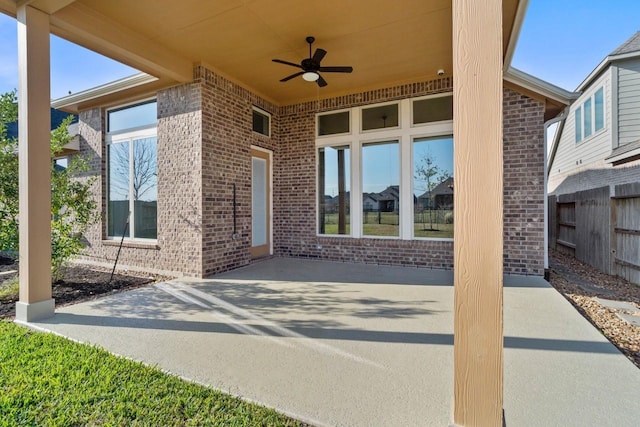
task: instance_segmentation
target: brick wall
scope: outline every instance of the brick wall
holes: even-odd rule
[[[543,104],[509,89],[505,89],[503,100],[503,121],[504,197],[504,273],[542,275],[544,271],[544,110]]]
[[[158,244],[125,243],[120,254],[118,265],[127,268],[176,274],[201,275],[202,270],[201,233],[202,224],[201,179],[201,131],[200,88],[198,84],[191,84],[163,90],[157,94],[158,112],[157,138],[158,142]],[[81,112],[79,118],[80,150],[82,154],[90,157],[91,175],[98,177],[94,189],[102,217],[101,221],[90,229],[86,235],[88,246],[83,252],[82,260],[110,265],[114,262],[120,240],[106,240],[105,206],[107,193],[106,176],[106,150],[104,140],[104,111],[93,109]]]
[[[203,274],[207,275],[245,265],[250,263],[251,229],[251,145],[272,150],[274,160],[278,158],[277,141],[279,136],[277,120],[277,107],[267,102],[234,83],[202,67],[197,67],[196,72],[196,81],[202,86],[202,132],[203,226],[202,246],[203,264]],[[252,131],[252,106],[256,106],[272,114],[271,137],[266,137]],[[236,231],[240,236],[234,239],[233,234],[234,213],[233,206],[233,184],[236,188]]]
[[[172,271],[194,276],[208,275],[250,263],[251,227],[251,146],[263,147],[273,153],[273,245],[274,255],[367,263],[453,269],[453,243],[449,241],[400,240],[367,238],[319,237],[316,233],[315,113],[451,91],[453,82],[447,78],[282,107],[273,105],[238,85],[202,67],[196,67],[194,83],[161,91],[158,95],[158,243],[150,248],[129,243],[122,251],[120,264],[148,270]],[[504,94],[505,222],[505,273],[543,275],[543,104],[505,88]],[[101,178],[96,184],[101,210],[105,202],[103,114],[100,110],[88,110],[79,116],[82,152],[95,154],[92,164],[93,173]],[[87,236],[90,246],[85,252],[85,259],[112,263],[117,247],[104,240],[104,221],[91,229]],[[252,105],[272,113],[271,138],[252,132]],[[236,238],[234,232],[233,187],[236,191]]]

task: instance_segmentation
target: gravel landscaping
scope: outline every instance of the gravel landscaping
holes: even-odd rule
[[[640,287],[632,284],[622,278],[604,274],[592,267],[579,261],[572,257],[550,250],[550,284],[560,292],[576,307],[579,312],[603,333],[607,338],[611,342],[640,369],[640,310]]]

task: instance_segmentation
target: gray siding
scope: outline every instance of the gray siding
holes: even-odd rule
[[[622,61],[618,64],[618,88],[619,92],[618,101],[618,123],[619,127],[618,134],[620,146],[640,139],[640,59],[637,58],[632,60]]]

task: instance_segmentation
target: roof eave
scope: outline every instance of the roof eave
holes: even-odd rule
[[[605,58],[580,84],[575,91],[577,92],[581,92],[595,80],[599,76],[602,71],[608,67],[611,63],[616,61],[638,57],[640,57],[640,51],[639,51],[616,55],[610,55]]]
[[[510,67],[505,71],[503,76],[504,80],[522,87],[565,105],[569,105],[574,100],[578,98],[579,94],[575,92],[571,92],[529,74],[515,68]]]

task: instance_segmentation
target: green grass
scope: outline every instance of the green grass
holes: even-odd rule
[[[416,213],[414,216],[414,237],[425,238],[453,238],[453,224],[445,224],[445,215],[453,213],[452,211],[438,210],[434,210],[431,218],[428,211],[424,213]],[[378,218],[378,212],[367,212],[363,214],[363,234],[366,236],[399,236],[398,214],[391,212],[382,212]],[[333,214],[325,214],[325,234],[330,235],[338,235],[338,214]],[[349,216],[347,216],[347,221],[346,234],[350,234]],[[431,225],[431,219],[433,219],[433,228]]]
[[[96,347],[75,343],[51,334],[38,333],[6,321],[0,321],[0,426],[61,426],[84,425],[171,426],[297,426],[301,424],[272,410],[255,405],[163,373],[159,369],[147,367],[139,363],[116,357]]]

